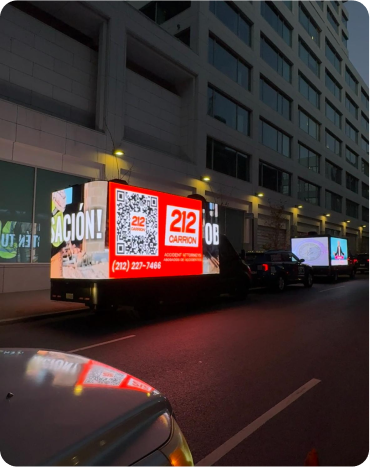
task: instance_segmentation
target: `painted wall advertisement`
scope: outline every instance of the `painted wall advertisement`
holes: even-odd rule
[[[52,206],[51,237],[52,249],[51,278],[95,279],[128,278],[213,274],[219,273],[219,239],[218,206],[209,202],[205,207],[200,200],[192,199],[112,182],[95,181],[61,190],[52,194]]]

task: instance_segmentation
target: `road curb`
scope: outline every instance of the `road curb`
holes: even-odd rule
[[[76,314],[88,311],[86,308],[79,308],[77,309],[65,310],[45,313],[26,316],[19,317],[15,318],[8,318],[0,320],[0,326],[5,325],[31,321],[35,321],[48,318],[55,317],[61,315],[69,315]]]

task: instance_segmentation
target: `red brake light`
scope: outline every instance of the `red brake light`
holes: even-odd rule
[[[354,259],[353,262],[356,263],[359,261],[356,259]]]
[[[264,272],[268,271],[269,267],[268,264],[264,264],[266,263],[262,264],[262,267]]]
[[[367,259],[367,262],[369,262],[369,259]]]

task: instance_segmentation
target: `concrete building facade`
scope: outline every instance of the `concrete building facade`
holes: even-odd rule
[[[346,47],[348,14],[344,3],[335,1],[223,2],[18,2],[7,5],[0,15],[0,236],[14,233],[12,246],[3,240],[0,249],[0,293],[48,288],[49,282],[50,226],[50,192],[85,180],[123,178],[130,184],[186,196],[196,193],[220,204],[221,230],[226,233],[237,250],[267,248],[273,241],[275,224],[271,219],[281,205],[281,247],[288,246],[290,237],[312,232],[346,236],[352,252],[368,251],[368,196],[369,185],[368,88],[350,61]],[[117,147],[124,151],[122,158],[112,155]]]

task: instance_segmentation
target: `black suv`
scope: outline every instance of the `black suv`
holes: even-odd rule
[[[304,286],[310,288],[313,284],[313,272],[311,266],[304,264],[304,260],[299,258],[289,251],[279,250],[271,250],[264,252],[247,252],[243,259],[250,267],[252,275],[252,284],[256,287],[267,287],[279,292],[283,291],[289,284],[303,283]]]
[[[354,260],[356,269],[356,272],[365,273],[369,273],[369,254],[367,253],[361,253],[356,256]]]

